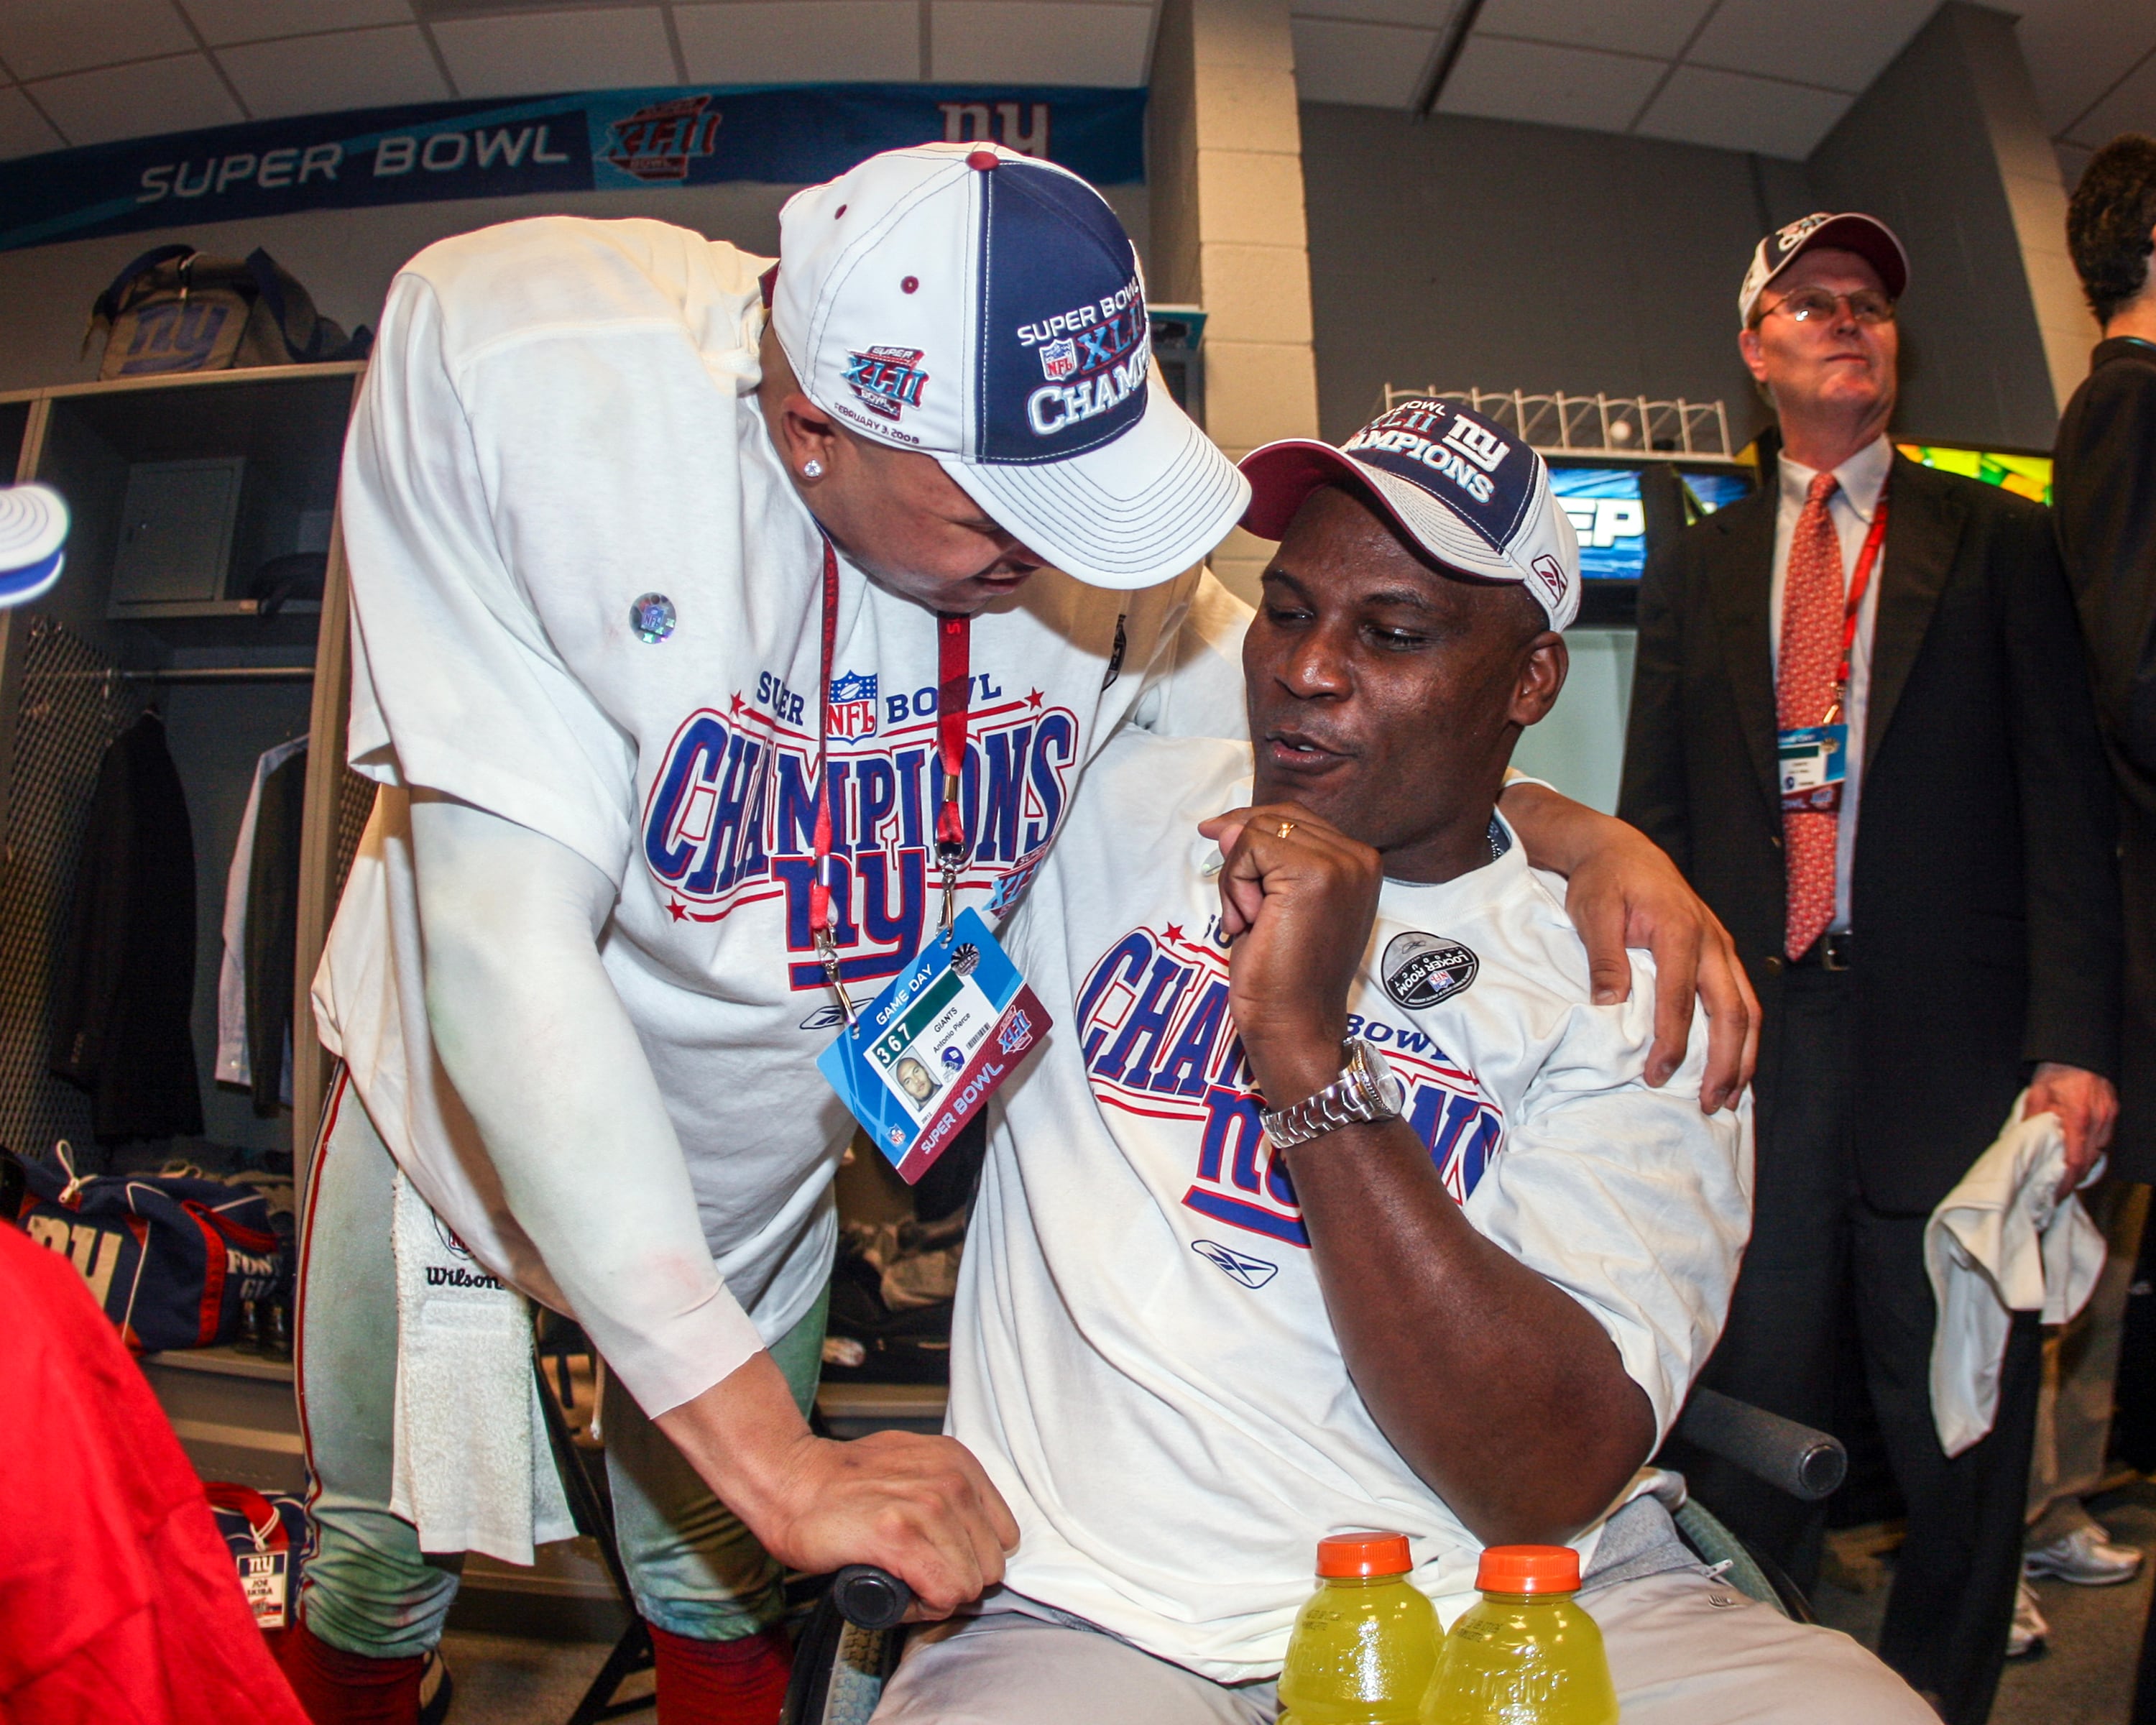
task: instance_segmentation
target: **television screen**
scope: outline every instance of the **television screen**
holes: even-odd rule
[[[1679,478],[1683,489],[1687,523],[1710,515],[1748,495],[1753,485],[1748,473],[1727,470],[1680,470]]]
[[[1638,469],[1628,466],[1583,465],[1551,467],[1552,488],[1575,528],[1580,547],[1583,577],[1590,580],[1637,580],[1643,572],[1647,550],[1645,509],[1642,501]]]
[[[1958,447],[1904,443],[1897,445],[1902,454],[1921,465],[1979,480],[2047,505],[2051,501],[2052,462],[2048,455],[2006,453]]]

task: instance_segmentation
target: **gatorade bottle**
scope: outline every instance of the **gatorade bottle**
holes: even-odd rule
[[[1567,1546],[1489,1547],[1481,1554],[1477,1580],[1483,1598],[1455,1620],[1443,1645],[1435,1676],[1420,1714],[1421,1725],[1618,1725],[1620,1709],[1598,1626],[1576,1599],[1580,1579],[1578,1553]]]
[[[1281,1725],[1414,1725],[1435,1665],[1442,1632],[1431,1603],[1404,1579],[1413,1566],[1408,1538],[1395,1532],[1367,1532],[1327,1537],[1318,1543],[1317,1564],[1321,1586],[1297,1614],[1279,1686]]]

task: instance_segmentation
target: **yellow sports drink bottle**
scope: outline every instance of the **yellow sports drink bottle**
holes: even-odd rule
[[[1371,1532],[1332,1536],[1318,1542],[1318,1591],[1302,1606],[1294,1625],[1279,1686],[1281,1725],[1414,1725],[1435,1667],[1442,1633],[1433,1606],[1406,1579],[1413,1565],[1408,1538],[1395,1532]]]
[[[1483,1598],[1455,1620],[1443,1645],[1435,1676],[1421,1713],[1421,1725],[1619,1725],[1620,1709],[1598,1626],[1576,1600],[1580,1581],[1578,1553],[1568,1547],[1491,1547],[1482,1553],[1476,1581]]]

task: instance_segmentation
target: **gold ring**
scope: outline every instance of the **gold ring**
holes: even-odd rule
[[[1298,824],[1291,819],[1280,821],[1276,829],[1276,836],[1281,839],[1286,839]]]

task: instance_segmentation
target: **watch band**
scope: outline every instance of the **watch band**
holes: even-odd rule
[[[1361,1038],[1350,1037],[1342,1045],[1348,1061],[1338,1078],[1314,1095],[1285,1108],[1260,1113],[1262,1129],[1276,1149],[1291,1147],[1340,1127],[1399,1117],[1403,1107],[1399,1082],[1378,1052]]]

